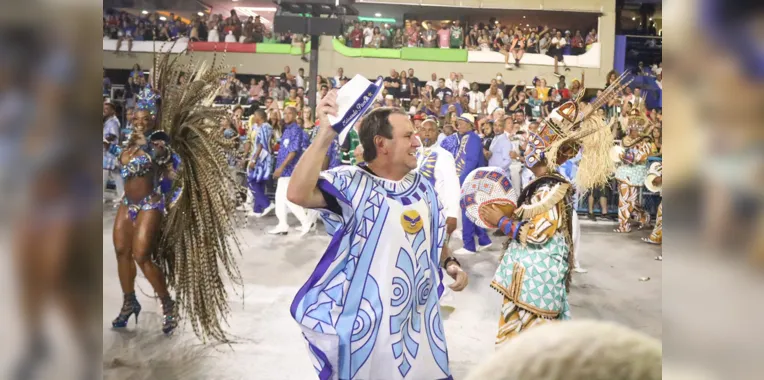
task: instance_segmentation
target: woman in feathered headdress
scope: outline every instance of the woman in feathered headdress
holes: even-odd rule
[[[239,246],[233,235],[233,209],[236,187],[226,164],[224,151],[230,148],[231,143],[215,132],[225,111],[211,108],[211,101],[218,92],[223,71],[214,66],[176,65],[167,52],[161,56],[152,73],[152,83],[138,95],[134,123],[134,132],[123,146],[111,145],[108,149],[117,156],[125,184],[125,192],[115,219],[113,238],[117,256],[119,277],[124,297],[123,307],[111,324],[116,328],[125,327],[130,317],[135,314],[136,324],[141,308],[135,296],[134,282],[137,267],[141,269],[161,301],[163,313],[162,331],[168,335],[176,328],[181,314],[189,320],[197,336],[226,340],[219,319],[227,311],[226,292],[219,272],[224,269],[229,276],[238,277],[238,272],[232,257],[232,246]],[[178,85],[181,74],[191,79]],[[171,298],[170,289],[175,289],[177,303]]]

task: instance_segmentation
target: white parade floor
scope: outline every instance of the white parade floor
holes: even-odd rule
[[[286,236],[270,236],[264,232],[277,223],[275,217],[250,218],[249,225],[240,229],[243,244],[239,265],[244,284],[243,288],[231,288],[229,300],[232,311],[228,321],[234,342],[230,344],[204,345],[197,340],[189,326],[184,326],[171,337],[165,337],[160,330],[160,304],[153,299],[151,287],[140,272],[136,281],[138,298],[143,307],[138,326],[132,318],[126,330],[113,331],[109,322],[117,315],[122,301],[112,240],[112,228],[115,212],[110,208],[104,212],[103,227],[103,369],[104,379],[185,379],[217,379],[308,380],[316,378],[298,328],[289,313],[289,306],[296,291],[308,277],[330,240],[319,223],[318,231],[300,239],[296,230]],[[590,318],[616,321],[658,338],[662,337],[661,310],[662,262],[652,260],[661,248],[643,243],[640,238],[648,235],[649,231],[637,231],[624,235],[612,232],[615,222],[590,222],[582,219],[581,263],[590,272],[575,275],[570,297],[573,318]],[[456,309],[445,316],[445,327],[453,378],[462,378],[479,362],[492,352],[501,297],[488,286],[498,263],[502,239],[494,238],[493,249],[459,260],[470,276],[469,287],[452,298]],[[461,240],[451,239],[452,249],[460,248]],[[638,281],[642,277],[649,277],[650,281]]]

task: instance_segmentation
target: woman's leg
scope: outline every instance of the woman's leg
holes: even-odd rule
[[[160,298],[166,299],[169,295],[163,274],[159,268],[151,260],[151,254],[155,248],[159,234],[162,215],[160,210],[142,210],[139,213],[135,222],[134,232],[132,240],[132,256]]]
[[[121,205],[118,210],[115,219],[113,234],[113,241],[117,258],[118,275],[123,294],[129,294],[134,292],[134,283],[137,271],[135,263],[132,256],[133,223],[128,214],[128,209],[126,205]]]

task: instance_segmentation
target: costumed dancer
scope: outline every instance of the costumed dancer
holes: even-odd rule
[[[608,88],[595,102],[584,110],[579,110],[575,102],[566,102],[542,125],[537,133],[530,133],[524,156],[524,163],[533,172],[535,179],[523,188],[518,198],[516,211],[509,215],[494,207],[480,207],[480,216],[486,223],[497,225],[509,238],[505,244],[505,252],[490,286],[504,296],[500,316],[496,344],[500,345],[517,334],[533,326],[555,320],[570,319],[568,296],[572,268],[575,260],[573,240],[573,185],[556,171],[557,167],[583,150],[575,184],[582,191],[607,181],[615,166],[608,154],[613,142],[609,127],[593,112],[622,89],[621,78]]]
[[[278,179],[275,197],[275,208],[278,224],[275,228],[268,231],[269,234],[286,235],[290,229],[287,220],[287,210],[291,211],[302,225],[298,228],[301,237],[305,235],[311,230],[313,220],[312,215],[302,207],[289,201],[287,197],[287,189],[294,169],[304,151],[309,145],[309,137],[296,121],[298,111],[293,107],[287,107],[284,112],[285,127],[281,139],[273,177]],[[319,162],[324,163],[323,158]]]
[[[254,199],[253,204],[252,215],[259,218],[268,214],[275,208],[275,204],[268,198],[265,192],[265,188],[267,181],[271,178],[273,167],[273,156],[271,148],[271,143],[273,136],[273,128],[266,120],[267,116],[264,110],[258,108],[252,116],[253,129],[257,130],[254,140],[254,146],[253,153],[249,161],[247,173],[248,181],[248,185]]]
[[[321,173],[321,161],[337,132],[331,126],[345,123],[331,123],[327,116],[338,115],[337,93],[332,90],[318,105],[321,128],[318,136],[298,164],[289,189],[289,199],[303,206],[321,210],[327,229],[334,237],[309,280],[302,286],[292,303],[291,314],[301,327],[314,366],[320,379],[452,379],[438,300],[443,291],[441,265],[457,280],[451,287],[455,290],[462,290],[468,281],[455,258],[444,258],[445,221],[440,203],[433,187],[417,169],[416,152],[419,144],[410,121],[403,111],[391,108],[377,108],[362,119],[359,134],[366,164],[361,166],[343,166]],[[358,95],[368,104],[374,99],[374,87],[369,87],[368,96]],[[366,110],[370,106],[362,101],[360,109]],[[375,87],[381,88],[381,77]],[[354,86],[353,80],[345,86]],[[358,87],[367,88],[362,82]]]
[[[662,163],[657,162],[652,164],[646,177],[645,182],[645,186],[651,191],[660,193],[662,189]],[[658,245],[662,245],[662,201],[658,207],[655,226],[650,236],[646,238],[642,238],[643,241],[647,243]],[[660,261],[662,260],[662,254],[655,258]]]
[[[630,223],[632,218],[636,220],[640,229],[650,224],[650,214],[638,204],[639,190],[643,185],[648,171],[646,164],[648,157],[654,153],[655,149],[651,135],[652,125],[645,115],[643,106],[639,107],[635,106],[628,114],[628,135],[623,138],[622,143],[623,150],[618,157],[621,163],[615,173],[615,177],[618,182],[619,197],[618,214],[619,225],[615,232],[624,233],[631,232],[632,228]],[[645,105],[643,100],[640,104]]]
[[[474,115],[464,113],[457,118],[457,127],[459,135],[459,147],[455,159],[457,176],[458,174],[461,186],[469,173],[476,169],[487,165],[480,138],[474,130]],[[475,223],[466,217],[465,210],[462,208],[462,233],[463,247],[453,252],[454,254],[463,255],[470,255],[489,248],[491,244],[490,238],[485,230],[475,225]],[[478,241],[478,245],[476,250],[475,240],[476,236]]]
[[[223,155],[234,144],[218,133],[220,122],[225,116],[225,110],[212,107],[212,102],[219,90],[224,71],[218,66],[175,65],[167,52],[158,58],[153,71],[152,84],[138,95],[134,124],[135,130],[124,146],[110,145],[109,150],[117,156],[125,186],[125,193],[116,215],[113,234],[120,282],[124,296],[123,308],[111,324],[116,328],[125,327],[133,314],[137,322],[141,307],[135,296],[136,267],[140,268],[161,300],[163,316],[162,331],[169,335],[177,326],[179,316],[185,318],[200,339],[227,340],[221,324],[221,316],[228,312],[227,295],[220,271],[225,271],[236,283],[239,273],[233,257],[233,249],[238,247],[233,228],[237,187]],[[182,72],[190,78],[186,83],[175,86]],[[170,288],[175,290],[177,302],[170,297]]]

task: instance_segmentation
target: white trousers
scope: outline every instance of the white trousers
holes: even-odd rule
[[[513,161],[509,167],[509,176],[512,186],[515,190],[516,194],[519,196],[524,184],[523,183],[521,173],[524,166],[519,162]]]
[[[103,169],[103,178],[102,189],[104,192],[104,200],[105,198],[107,181],[111,178],[115,183],[117,196],[114,200],[119,200],[123,196],[124,192],[124,182],[118,170],[111,170]]]
[[[580,245],[580,235],[581,235],[579,218],[575,209],[572,215],[572,228],[571,235],[572,233],[573,246],[575,258],[574,267],[581,268],[579,261],[581,256]]]
[[[278,219],[278,227],[284,228],[288,227],[287,216],[288,216],[287,211],[290,211],[301,223],[302,227],[306,228],[314,222],[317,215],[317,211],[306,209],[287,200],[287,191],[290,178],[288,177],[279,177],[277,183],[277,187],[275,195],[275,213]]]

